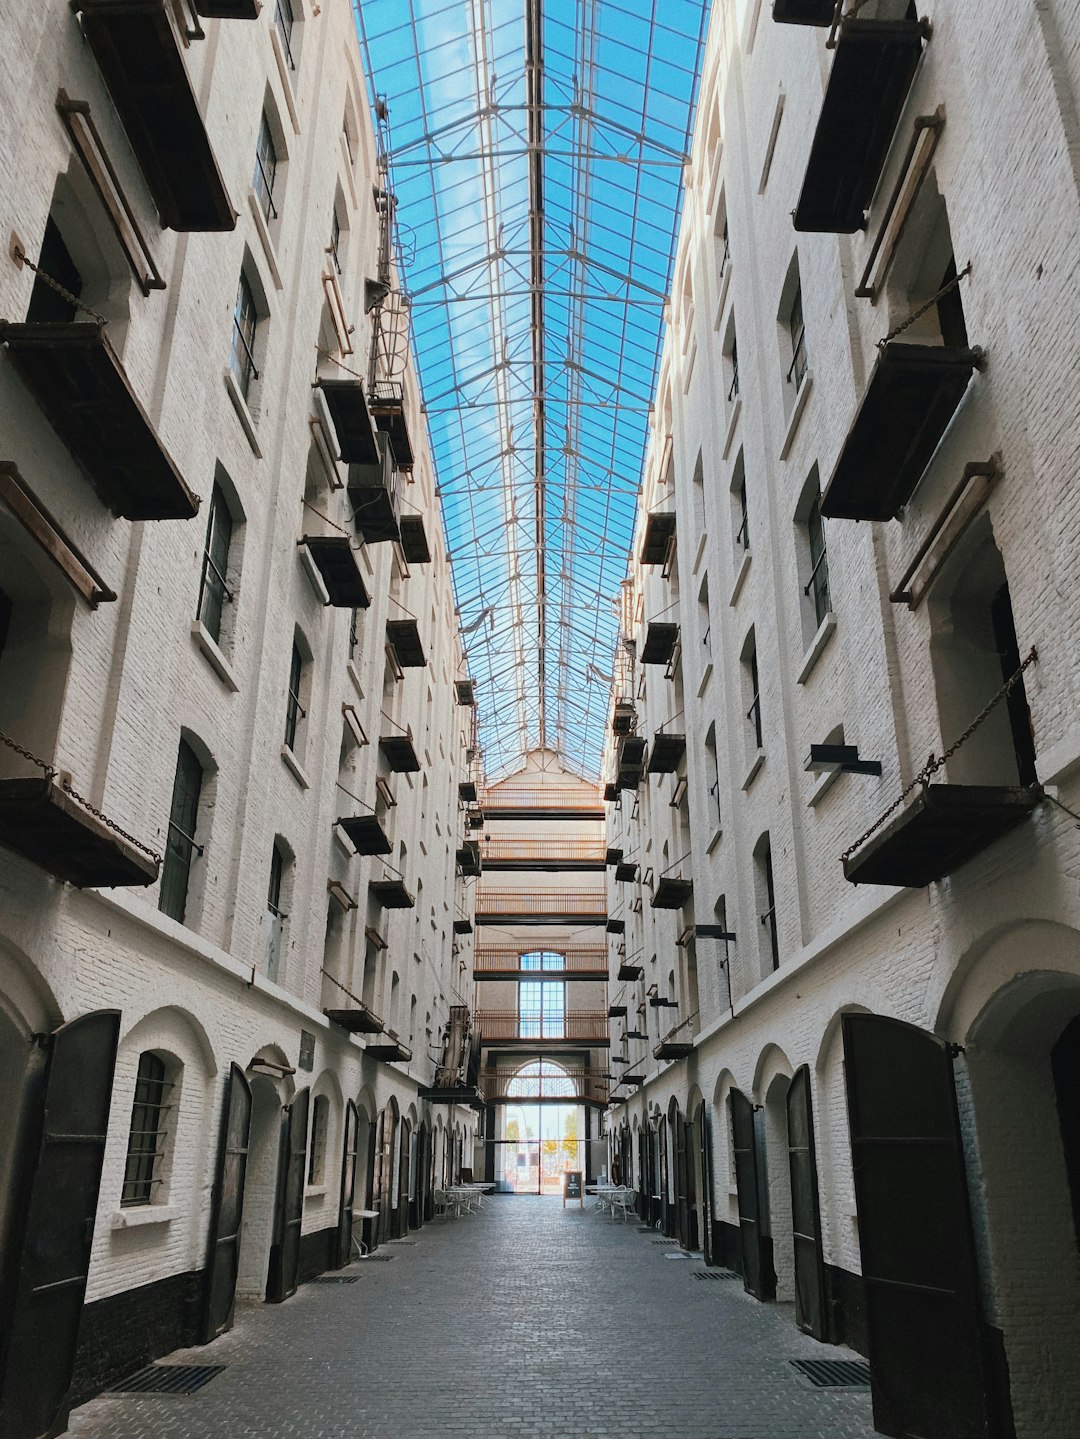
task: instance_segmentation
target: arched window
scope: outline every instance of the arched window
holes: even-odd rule
[[[565,955],[559,952],[547,951],[534,951],[525,953],[520,956],[520,970],[562,970],[566,968]]]
[[[176,1084],[170,1078],[165,1060],[155,1053],[148,1051],[140,1055],[136,1080],[124,1175],[120,1203],[122,1207],[150,1204],[160,1197],[154,1193],[165,1183],[161,1171],[169,1129],[168,1121],[172,1107],[171,1096]]]
[[[562,1066],[550,1060],[534,1060],[522,1066],[508,1083],[507,1097],[513,1099],[572,1099],[576,1097],[575,1082]]]

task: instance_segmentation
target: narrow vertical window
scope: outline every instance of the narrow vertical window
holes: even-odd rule
[[[165,1062],[154,1053],[146,1052],[140,1056],[136,1082],[120,1203],[121,1207],[148,1204],[154,1200],[154,1190],[162,1181],[158,1171],[167,1135],[166,1121],[170,1109],[169,1096],[173,1086],[167,1083]]]
[[[267,900],[265,967],[267,977],[272,981],[276,981],[279,974],[285,921],[288,915],[282,910],[282,895],[285,866],[285,857],[280,845],[275,841],[272,851]]]
[[[309,1149],[307,1183],[310,1187],[323,1184],[325,1177],[325,1165],[328,1133],[329,1101],[325,1095],[317,1095],[313,1103]]]
[[[706,776],[709,788],[709,798],[708,807],[710,821],[717,830],[721,824],[720,784],[715,723],[709,726],[705,741],[706,757]]]
[[[259,378],[254,359],[258,316],[252,287],[242,271],[239,280],[237,297],[234,309],[232,342],[230,353],[230,368],[242,395],[247,399],[250,393],[252,382]]]
[[[229,556],[233,531],[232,515],[220,486],[215,482],[211,496],[198,603],[198,618],[216,643],[220,640],[224,605],[233,599],[227,580]]]
[[[301,703],[301,687],[303,672],[303,659],[298,644],[294,641],[291,654],[284,741],[287,747],[295,752],[300,723],[307,713]]]
[[[292,45],[295,24],[295,20],[292,0],[275,0],[275,25],[289,68],[295,71],[296,65]]]
[[[758,666],[756,651],[756,643],[752,636],[743,660],[745,675],[750,702],[746,712],[750,735],[753,739],[755,748],[761,750],[763,737]]]
[[[262,115],[257,141],[255,167],[252,184],[262,213],[267,221],[277,220],[278,215],[274,195],[278,166],[278,155],[265,110]]]
[[[765,903],[763,912],[758,916],[765,931],[767,946],[773,971],[779,967],[779,953],[773,869],[771,854],[771,845],[767,837],[759,850],[758,859],[760,870],[762,897]]]
[[[330,242],[328,249],[331,256],[335,271],[340,276],[342,269],[340,254],[341,240],[341,224],[336,204],[332,212]]]
[[[798,390],[806,373],[807,367],[807,360],[801,287],[801,283],[796,283],[787,318],[787,328],[791,346],[792,356],[787,373],[787,380]]]
[[[727,358],[728,364],[729,385],[727,395],[728,402],[733,403],[740,393],[739,366],[737,344],[737,338],[733,330]]]
[[[803,593],[812,603],[816,624],[821,625],[831,607],[828,566],[823,518],[821,514],[821,500],[819,492],[812,501],[807,514],[806,528],[810,565],[809,578]]]
[[[199,801],[203,776],[202,766],[189,744],[181,739],[173,789],[159,898],[159,910],[179,922],[184,923],[192,859],[203,851],[195,842]]]

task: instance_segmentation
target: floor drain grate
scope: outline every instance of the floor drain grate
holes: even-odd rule
[[[376,1261],[389,1262],[395,1257],[393,1255],[380,1253],[375,1253],[364,1256],[364,1262],[372,1262]]]
[[[791,1360],[791,1364],[808,1378],[815,1387],[868,1387],[871,1381],[870,1365],[857,1361],[829,1360]]]
[[[151,1365],[146,1368],[110,1386],[111,1392],[189,1394],[197,1392],[224,1370],[225,1365]]]
[[[324,1275],[314,1278],[311,1282],[317,1284],[354,1284],[359,1282],[359,1275]]]
[[[664,1238],[655,1238],[650,1242],[655,1245],[671,1248],[675,1245],[675,1240]]]
[[[715,1269],[693,1271],[693,1277],[698,1280],[733,1280],[739,1277],[735,1272]]]
[[[406,1239],[396,1239],[387,1242],[397,1245],[414,1246],[417,1242],[417,1241]]]

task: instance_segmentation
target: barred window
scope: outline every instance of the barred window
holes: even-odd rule
[[[124,1176],[120,1201],[121,1207],[147,1204],[153,1201],[155,1188],[163,1182],[159,1170],[168,1133],[168,1120],[172,1106],[170,1098],[174,1085],[167,1080],[165,1062],[153,1052],[145,1052],[140,1056],[136,1081]]]

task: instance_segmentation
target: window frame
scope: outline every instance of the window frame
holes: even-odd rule
[[[197,617],[214,641],[220,645],[225,603],[234,603],[235,596],[226,579],[235,526],[231,509],[219,483],[214,480],[210,501],[197,608]]]
[[[274,198],[275,187],[281,162],[267,112],[264,107],[261,116],[255,151],[255,167],[252,180],[252,187],[264,219],[269,223],[277,222],[279,214]]]
[[[793,384],[796,394],[800,389],[808,369],[808,359],[806,347],[805,318],[802,299],[801,280],[797,278],[791,301],[787,309],[785,324],[792,352],[792,358],[786,374],[786,383]]]
[[[306,719],[308,713],[301,702],[301,690],[304,667],[304,659],[298,641],[294,638],[290,660],[290,667],[287,696],[284,743],[293,754],[297,754],[297,738],[301,721]]]
[[[297,62],[293,51],[292,40],[297,21],[291,0],[274,0],[274,26],[282,46],[287,65],[291,71],[296,72]]]
[[[166,1182],[157,1171],[165,1156],[165,1145],[170,1132],[162,1120],[174,1107],[170,1097],[176,1082],[168,1078],[169,1066],[161,1056],[153,1051],[140,1053],[135,1083],[119,1205],[123,1208],[144,1206],[155,1203],[155,1189]],[[134,1141],[152,1138],[152,1143],[136,1147]]]
[[[198,823],[199,807],[205,776],[204,766],[188,741],[181,737],[178,748],[159,890],[158,910],[181,924],[185,923],[193,858],[203,856],[204,848],[195,839]],[[178,884],[178,878],[182,873],[182,889]]]
[[[252,384],[258,382],[260,375],[255,360],[255,351],[260,321],[254,288],[242,266],[239,277],[237,294],[232,317],[232,337],[229,356],[229,368],[245,402],[250,400]]]

